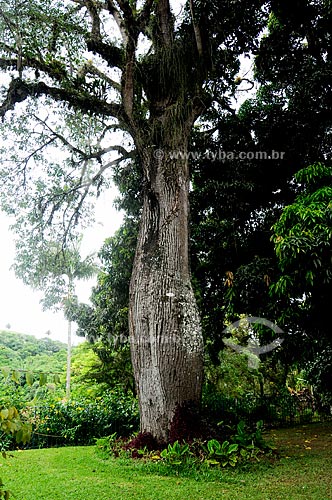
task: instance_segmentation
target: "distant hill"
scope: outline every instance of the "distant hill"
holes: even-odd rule
[[[0,368],[7,367],[18,370],[41,371],[64,372],[66,361],[66,344],[61,342],[52,340],[49,338],[38,339],[31,335],[27,335],[5,330],[0,330]]]

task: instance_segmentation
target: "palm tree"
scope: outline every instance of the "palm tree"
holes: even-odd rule
[[[64,251],[67,258],[64,263],[64,274],[68,279],[68,292],[64,302],[67,307],[71,305],[75,297],[75,282],[78,280],[86,280],[91,278],[97,271],[97,267],[93,260],[93,254],[89,255],[83,260],[81,260],[79,249],[75,248],[76,249]],[[66,398],[70,400],[71,382],[71,361],[72,339],[72,321],[69,315],[67,322],[67,356],[66,379]]]
[[[97,266],[94,260],[94,254],[90,254],[82,260],[80,253],[81,236],[72,239],[70,246],[63,248],[62,243],[55,241],[36,239],[21,241],[16,246],[16,256],[14,265],[14,269],[17,276],[22,279],[24,283],[30,286],[34,289],[43,291],[44,295],[41,301],[44,310],[57,310],[69,307],[75,297],[75,289],[76,281],[90,279],[98,270]],[[72,321],[68,315],[67,344],[66,399],[70,399],[71,359],[72,335]]]

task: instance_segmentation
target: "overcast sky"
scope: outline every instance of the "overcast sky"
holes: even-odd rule
[[[66,342],[67,330],[67,325],[61,313],[43,312],[39,301],[43,294],[33,291],[16,278],[14,272],[10,269],[14,259],[14,250],[13,235],[9,230],[9,226],[13,221],[0,211],[0,243],[1,247],[0,260],[0,330],[4,330],[9,323],[11,331],[34,335],[39,338],[44,337],[47,331],[51,332],[50,339],[59,340]],[[98,252],[106,238],[114,234],[121,224],[122,216],[113,206],[113,200],[116,195],[115,188],[101,195],[96,204],[95,213],[96,223],[85,232],[81,248],[82,256],[92,252]],[[95,279],[81,283],[76,287],[79,300],[87,302],[89,298],[91,289],[95,283]],[[75,344],[79,339],[74,339]]]

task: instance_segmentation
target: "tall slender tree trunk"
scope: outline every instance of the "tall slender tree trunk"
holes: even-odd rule
[[[66,397],[69,401],[71,394],[71,363],[72,333],[72,323],[69,319],[67,326],[67,357],[66,378]]]
[[[141,432],[151,432],[158,441],[168,441],[169,431],[176,407],[188,401],[198,403],[201,395],[203,368],[203,343],[199,316],[190,278],[188,243],[188,201],[189,181],[188,162],[185,158],[171,159],[173,152],[180,151],[184,157],[188,149],[182,145],[188,143],[186,139],[178,142],[181,149],[173,141],[171,147],[167,145],[157,150],[145,150],[141,157],[145,173],[145,189],[143,210],[139,235],[130,288],[130,305],[129,322],[132,360],[140,407]]]

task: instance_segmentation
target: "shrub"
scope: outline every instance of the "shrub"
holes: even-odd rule
[[[60,401],[41,406],[27,407],[24,411],[25,416],[33,424],[33,432],[32,447],[41,447],[71,445],[90,445],[94,443],[96,438],[117,432],[123,436],[127,436],[137,429],[139,420],[137,404],[134,399],[121,393],[111,391],[95,401]]]
[[[140,433],[123,446],[125,450],[132,450],[132,458],[140,458],[145,454],[141,451],[148,452],[153,451],[158,449],[160,445],[155,438],[154,438],[151,433]]]
[[[204,446],[204,450],[206,454],[206,463],[209,465],[220,465],[223,467],[230,464],[233,468],[237,464],[238,460],[238,455],[239,445],[235,443],[230,444],[227,440],[222,443],[214,439],[212,439]]]
[[[244,423],[240,422],[237,427],[235,435],[229,440],[219,441],[215,439],[186,441],[170,443],[162,449],[149,433],[141,433],[129,440],[117,438],[116,434],[97,440],[97,451],[105,458],[106,456],[144,459],[147,462],[157,462],[174,470],[199,469],[203,466],[212,466],[223,467],[230,466],[234,467],[239,464],[244,464],[253,460],[257,460],[267,452],[272,453],[273,449],[264,439],[262,433],[262,422],[258,422],[254,431],[248,430]]]
[[[186,462],[192,458],[194,454],[190,449],[190,445],[187,443],[180,444],[177,440],[173,444],[169,444],[168,447],[161,451],[160,456],[163,459],[170,465],[178,465],[182,464]]]

